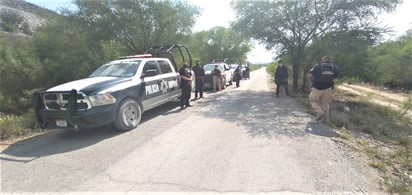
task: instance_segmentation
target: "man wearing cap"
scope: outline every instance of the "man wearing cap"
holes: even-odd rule
[[[307,76],[312,81],[312,85],[311,92],[309,96],[310,103],[312,107],[316,113],[317,117],[316,121],[323,121],[328,123],[330,115],[330,106],[332,102],[332,91],[334,83],[334,79],[338,77],[339,74],[336,66],[332,63],[332,59],[328,56],[323,56],[320,63],[315,65],[309,72]]]

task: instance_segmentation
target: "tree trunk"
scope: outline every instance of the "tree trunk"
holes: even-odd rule
[[[304,69],[302,77],[302,85],[301,90],[306,92],[309,91],[308,86],[308,82],[307,75],[310,69],[311,68],[304,65]]]
[[[293,84],[293,90],[297,91],[299,88],[299,84],[298,84],[300,73],[300,66],[303,58],[303,54],[300,52],[296,53],[298,54],[293,54],[290,56],[292,60],[293,66],[292,64],[293,70],[293,81],[292,86]]]
[[[295,91],[298,90],[298,79],[300,71],[299,72],[300,68],[299,70],[299,64],[296,60],[293,64],[293,88]]]

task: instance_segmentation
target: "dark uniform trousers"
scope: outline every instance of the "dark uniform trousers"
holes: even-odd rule
[[[201,99],[203,96],[203,88],[204,82],[203,78],[196,78],[195,85],[195,98],[197,98],[199,93]]]
[[[191,105],[189,103],[189,102],[191,94],[191,85],[190,85],[186,83],[184,85],[183,82],[181,86],[182,92],[180,100],[180,106],[182,107]]]

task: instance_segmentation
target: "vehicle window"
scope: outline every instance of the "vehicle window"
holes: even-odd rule
[[[147,71],[148,70],[156,70],[157,74],[159,73],[159,70],[156,62],[154,61],[147,61],[144,66],[143,68],[143,72]]]
[[[139,66],[141,62],[141,60],[138,60],[134,61],[116,61],[110,62],[101,66],[92,73],[89,77],[100,77],[104,76],[119,77],[130,77],[135,75]]]
[[[225,71],[224,70],[223,64],[206,64],[204,67],[205,72],[206,71],[210,71],[214,69],[215,67],[215,65],[218,65],[218,67],[221,71]]]
[[[203,67],[205,71],[209,71],[213,70],[214,66],[215,65],[209,64],[208,64]]]
[[[160,67],[162,73],[164,74],[172,72],[172,70],[168,62],[166,61],[159,60],[158,63]]]

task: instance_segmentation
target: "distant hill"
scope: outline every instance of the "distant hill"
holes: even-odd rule
[[[23,0],[0,0],[0,15],[2,16],[7,13],[11,13],[16,14],[23,17],[23,23],[28,26],[31,31],[33,31],[44,22],[48,19],[58,16],[56,12],[43,8],[31,3],[27,2]],[[22,33],[20,32],[14,32],[7,29],[5,28],[7,27],[0,26],[0,31],[4,31],[14,33]],[[2,18],[0,18],[0,24],[4,24],[2,20]]]

